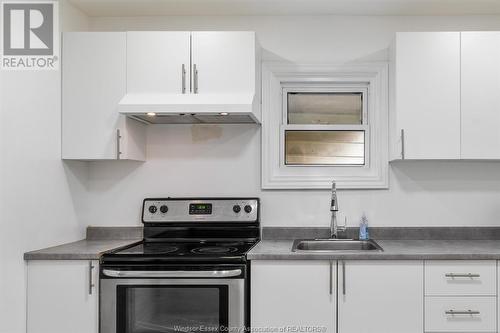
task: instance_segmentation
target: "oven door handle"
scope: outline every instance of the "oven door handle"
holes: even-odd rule
[[[122,278],[147,278],[151,277],[160,278],[217,278],[234,277],[238,276],[242,274],[242,269],[226,270],[198,271],[129,271],[115,270],[103,269],[102,274],[109,277]]]

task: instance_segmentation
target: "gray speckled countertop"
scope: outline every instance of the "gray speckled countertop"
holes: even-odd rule
[[[306,238],[325,238],[328,234],[328,228],[313,229],[309,228],[264,228],[264,236],[268,235],[273,237],[263,240],[250,251],[247,256],[250,260],[296,260],[304,259],[311,260],[345,259],[354,260],[428,260],[500,260],[500,228],[458,228],[378,228],[372,228],[371,233],[383,251],[319,253],[292,252],[293,239]],[[103,253],[135,243],[142,240],[142,227],[88,227],[87,232],[87,238],[83,240],[30,252],[24,254],[24,260],[98,260]],[[351,230],[349,236],[353,237],[356,233]],[[473,239],[461,240],[472,235]],[[400,239],[406,235],[407,239]]]
[[[89,240],[85,239],[85,240],[78,241],[57,246],[29,252],[24,254],[24,259],[27,260],[98,260],[103,253],[109,251],[132,244],[140,240],[141,239],[121,240]]]
[[[143,231],[142,227],[96,227],[88,226],[86,233],[86,239],[38,250],[28,252],[24,254],[24,260],[98,260],[103,253],[113,250],[141,241],[143,237]]]
[[[293,240],[262,240],[247,255],[248,259],[253,260],[333,260],[337,259],[354,260],[421,260],[429,259],[440,260],[495,260],[500,259],[500,240],[376,240],[379,245],[383,248],[383,252],[371,251],[351,253],[344,252],[328,253],[316,253],[292,252],[292,248]]]

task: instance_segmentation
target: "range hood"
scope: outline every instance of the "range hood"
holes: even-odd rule
[[[129,93],[124,96],[118,104],[118,112],[136,120],[150,124],[180,124],[213,123],[230,124],[253,123],[260,124],[261,120],[260,115],[260,103],[253,93],[208,94],[166,94],[144,93]]]

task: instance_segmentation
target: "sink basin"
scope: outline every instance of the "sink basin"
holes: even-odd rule
[[[373,240],[365,240],[337,239],[300,239],[294,241],[292,249],[293,252],[350,252],[379,251],[383,251],[381,247]]]

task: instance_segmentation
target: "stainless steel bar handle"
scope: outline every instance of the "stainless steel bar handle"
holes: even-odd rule
[[[446,313],[444,314],[449,315],[479,315],[480,313],[480,311],[470,310],[459,311],[455,310],[449,310],[444,312]]]
[[[405,134],[404,129],[401,129],[401,157],[404,161],[405,157]]]
[[[445,277],[450,278],[479,278],[480,276],[480,274],[470,273],[447,273],[446,272]]]
[[[110,270],[104,269],[103,272],[104,275],[109,277],[124,278],[161,277],[169,278],[173,277],[206,278],[212,278],[233,277],[241,275],[242,271],[241,269],[229,270],[198,271],[128,271]]]
[[[93,261],[89,261],[89,271],[88,269],[89,277],[89,291],[88,289],[89,295],[92,295],[93,291],[93,289],[95,286],[94,282],[93,281],[93,272],[94,266],[92,262]]]
[[[331,259],[329,262],[329,295],[333,295],[333,262]]]
[[[182,64],[182,94],[185,94],[186,92],[186,71],[185,64]]]
[[[116,143],[117,151],[117,160],[120,160],[121,158],[121,153],[122,155],[121,148],[121,141],[122,135],[121,137],[120,129],[117,129],[116,135],[117,145]]]
[[[342,261],[342,273],[343,271],[342,280],[342,290],[344,297],[346,294],[346,274],[345,261]]]
[[[193,89],[195,94],[199,93],[198,92],[198,72],[197,65],[195,64],[193,64]]]

